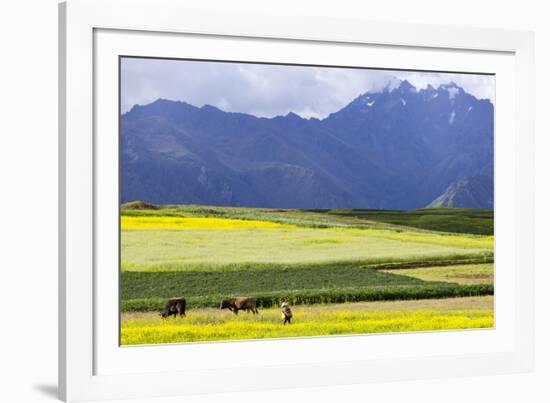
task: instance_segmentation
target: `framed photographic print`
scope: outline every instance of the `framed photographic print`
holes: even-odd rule
[[[527,371],[533,366],[533,217],[532,34],[524,32],[262,15],[241,15],[193,10],[168,0],[106,1],[73,0],[60,5],[60,393],[66,401],[176,395]]]
[[[495,78],[493,74],[370,69],[366,68],[136,57],[120,55],[120,105],[119,144],[121,345],[459,329],[494,328],[493,146]]]

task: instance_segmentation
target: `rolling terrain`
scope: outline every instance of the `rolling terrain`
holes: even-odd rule
[[[492,308],[468,305],[472,298],[490,298],[493,294],[493,258],[492,211],[463,209],[430,209],[407,212],[362,210],[304,210],[262,209],[210,206],[153,205],[139,202],[123,205],[121,221],[121,309],[123,313],[121,335],[123,344],[201,341],[231,339],[439,329],[492,327]],[[262,314],[251,317],[217,310],[222,299],[243,295],[256,297]],[[184,295],[188,303],[188,317],[165,321],[156,318],[166,299]],[[393,309],[389,312],[359,312],[361,304],[387,302],[386,308],[410,301],[410,306],[419,307],[419,300],[428,301],[413,313],[407,309]],[[297,314],[292,330],[281,330],[276,307],[283,302],[289,302]],[[433,219],[439,214],[453,217],[454,221]],[[466,228],[474,228],[476,233],[464,233]],[[441,308],[452,305],[453,311]],[[432,229],[424,228],[427,221]]]

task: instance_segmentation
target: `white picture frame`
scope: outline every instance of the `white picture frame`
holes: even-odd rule
[[[358,383],[438,377],[523,372],[533,370],[533,290],[534,286],[533,215],[534,174],[533,165],[533,35],[528,32],[373,22],[358,20],[334,20],[301,16],[285,17],[255,13],[244,15],[187,9],[184,2],[165,0],[71,0],[60,5],[59,201],[60,205],[59,336],[59,389],[62,400],[71,401],[161,396]],[[246,43],[237,55],[239,60],[272,61],[261,57],[259,44],[269,42],[279,47],[278,60],[291,61],[301,55],[300,49],[310,49],[306,61],[328,59],[326,49],[345,58],[357,49],[387,56],[384,63],[407,63],[407,68],[465,71],[492,71],[497,77],[495,149],[496,210],[496,326],[493,330],[317,338],[120,348],[113,335],[119,331],[111,326],[118,319],[118,273],[108,269],[116,257],[105,252],[114,241],[111,224],[119,210],[109,197],[116,183],[116,141],[112,135],[114,118],[118,119],[117,74],[113,74],[113,61],[121,54],[180,56],[183,39],[187,50],[205,58],[215,52],[230,52],[231,45],[220,48],[215,43],[233,44]],[[402,348],[389,353],[387,345],[398,338]],[[281,360],[281,349],[293,351],[293,360]]]

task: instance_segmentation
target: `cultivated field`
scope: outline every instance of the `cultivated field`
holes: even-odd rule
[[[181,342],[271,338],[276,337],[295,337],[392,332],[400,332],[478,328],[493,328],[493,296],[482,297],[451,298],[440,300],[401,301],[397,304],[390,302],[382,302],[310,305],[296,307],[293,325],[282,327],[279,309],[273,308],[264,310],[258,315],[239,314],[236,318],[232,313],[212,308],[204,308],[194,311],[187,318],[163,319],[154,313],[123,313],[122,344],[176,343]]]
[[[123,206],[121,220],[121,262],[122,344],[139,344],[275,337],[284,337],[402,331],[492,327],[493,263],[492,210],[433,209],[410,212],[391,212],[368,210],[326,210],[312,211],[193,206],[153,206],[137,202]],[[217,309],[222,298],[251,295],[258,299],[260,315],[241,314],[237,317],[230,312]],[[164,320],[157,316],[166,299],[184,295],[188,303],[188,317]],[[291,303],[295,314],[293,325],[283,328],[277,307],[283,302]],[[403,309],[392,309],[404,302]]]

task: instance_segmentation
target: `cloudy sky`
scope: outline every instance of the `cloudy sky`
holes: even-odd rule
[[[405,78],[418,89],[424,88],[429,84],[435,87],[453,81],[478,98],[485,98],[494,101],[494,77],[484,75],[436,73],[423,72],[273,65],[134,58],[123,58],[121,62],[121,108],[123,114],[136,104],[147,104],[159,98],[184,101],[199,107],[205,104],[213,105],[225,111],[247,113],[264,117],[272,117],[293,112],[305,118],[313,117],[322,118],[342,108],[358,96],[368,91],[379,91],[388,85],[393,87]]]

